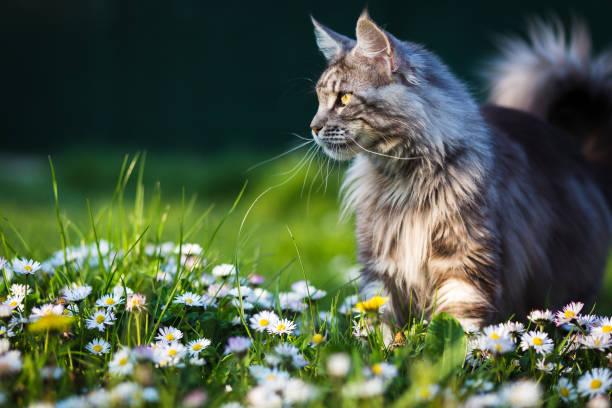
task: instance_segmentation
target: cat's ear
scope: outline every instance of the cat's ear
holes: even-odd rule
[[[312,23],[313,23],[316,40],[320,50],[324,55],[327,61],[330,62],[339,57],[340,55],[349,50],[355,45],[355,41],[336,32],[324,26],[318,22],[311,16]]]
[[[357,44],[356,51],[367,58],[372,58],[380,61],[384,61],[393,73],[397,68],[393,43],[393,39],[386,33],[375,23],[371,19],[368,14],[367,10],[364,10],[358,20],[356,30]]]

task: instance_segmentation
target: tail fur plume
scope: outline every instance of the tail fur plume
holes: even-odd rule
[[[576,22],[571,27],[569,37],[560,22],[546,23],[542,21],[534,21],[529,28],[527,41],[519,38],[507,38],[501,41],[501,56],[490,64],[487,74],[491,87],[490,102],[495,104],[528,112],[563,130],[571,137],[579,141],[584,155],[588,160],[606,168],[604,179],[611,180],[612,148],[612,49],[593,57],[590,35],[584,23]]]

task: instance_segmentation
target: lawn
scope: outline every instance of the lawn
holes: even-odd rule
[[[47,157],[7,157],[0,163],[0,257],[5,258],[0,296],[0,403],[9,406],[208,406],[212,407],[367,406],[579,406],[608,394],[612,388],[612,375],[606,368],[610,363],[610,300],[603,296],[594,313],[574,304],[556,313],[516,317],[516,321],[466,333],[454,318],[441,314],[428,321],[416,315],[405,328],[383,326],[380,315],[386,307],[386,298],[360,299],[354,280],[357,268],[351,220],[339,222],[338,197],[341,173],[324,160],[310,161],[305,147],[301,152],[246,170],[266,159],[240,152],[205,158],[192,155],[136,155],[72,152],[53,157],[54,178]],[[603,293],[610,293],[610,272]]]

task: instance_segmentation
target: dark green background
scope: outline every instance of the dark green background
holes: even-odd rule
[[[1,65],[0,131],[3,151],[57,152],[65,148],[97,146],[121,150],[136,149],[205,152],[234,149],[282,150],[295,143],[291,131],[308,135],[308,126],[316,104],[311,85],[325,65],[313,41],[309,14],[342,33],[354,34],[354,24],[364,5],[364,1],[272,2],[208,2],[200,0],[163,1],[97,0],[2,0],[0,8]],[[479,99],[484,95],[477,73],[483,62],[495,52],[492,39],[499,33],[522,33],[528,16],[559,14],[566,22],[572,11],[586,19],[592,28],[597,50],[612,42],[612,2],[582,1],[461,1],[369,2],[370,13],[376,21],[401,38],[423,43],[442,57],[460,76],[468,81]]]

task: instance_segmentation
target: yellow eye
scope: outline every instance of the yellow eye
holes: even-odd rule
[[[348,104],[352,96],[352,93],[344,93],[340,95],[340,100],[342,105],[345,106]]]

